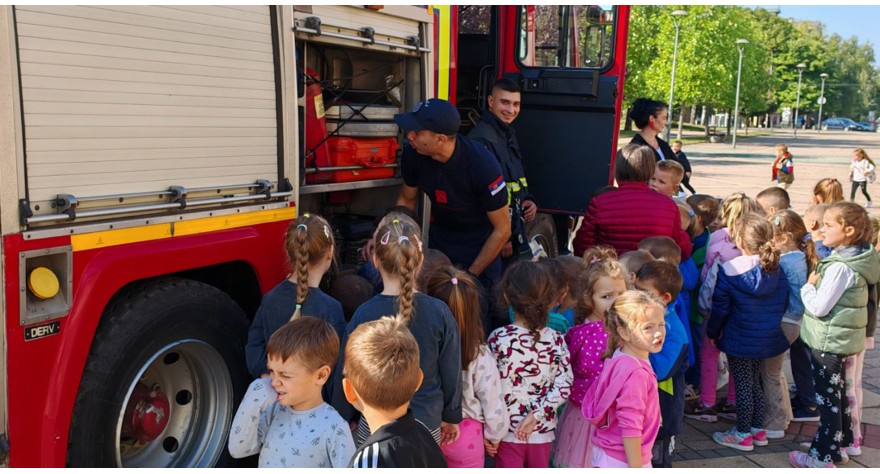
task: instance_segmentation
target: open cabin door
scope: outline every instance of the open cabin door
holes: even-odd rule
[[[533,6],[503,6],[499,8],[498,62],[501,75],[514,80],[523,88],[521,112],[514,125],[522,151],[526,177],[542,211],[563,214],[583,214],[594,191],[609,184],[619,125],[628,7],[599,6],[537,5]]]

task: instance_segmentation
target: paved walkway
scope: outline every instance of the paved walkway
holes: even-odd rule
[[[789,190],[794,210],[803,213],[809,205],[813,186],[820,178],[835,177],[844,185],[845,198],[849,198],[848,168],[853,148],[864,147],[871,158],[880,158],[880,133],[858,133],[800,131],[796,140],[790,132],[777,132],[773,136],[739,139],[735,150],[730,143],[690,145],[684,148],[690,159],[694,172],[691,182],[698,192],[723,197],[740,190],[752,196],[770,185],[770,170],[774,157],[775,143],[787,143],[795,161],[795,182]],[[784,439],[771,441],[768,447],[756,447],[753,452],[745,453],[720,446],[711,440],[712,432],[729,430],[734,423],[721,419],[718,423],[707,423],[686,419],[682,435],[676,437],[675,468],[789,468],[788,452],[797,449],[800,442],[810,440],[818,427],[817,423],[791,423]],[[880,348],[866,353],[863,385],[865,392],[865,405],[862,430],[865,437],[861,456],[853,458],[844,468],[880,467]],[[791,384],[790,370],[786,361],[787,378]],[[863,197],[857,195],[857,202],[864,204]],[[877,192],[869,186],[869,192]]]

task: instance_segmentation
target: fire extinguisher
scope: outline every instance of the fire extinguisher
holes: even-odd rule
[[[307,78],[306,96],[305,105],[306,109],[305,124],[305,144],[306,154],[305,159],[306,167],[323,167],[330,166],[329,148],[326,140],[327,134],[325,112],[319,75],[313,70],[306,68]],[[330,173],[319,173],[317,174],[307,175],[307,183],[320,183],[330,178]]]

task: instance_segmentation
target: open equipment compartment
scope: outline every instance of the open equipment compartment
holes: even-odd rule
[[[325,216],[335,227],[354,222],[361,228],[394,204],[403,182],[398,166],[404,139],[393,120],[393,115],[411,110],[433,91],[433,66],[431,58],[432,27],[433,17],[420,7],[387,6],[380,11],[351,6],[294,7],[294,25],[298,90],[299,144],[299,213],[314,212]],[[337,229],[338,274],[353,272],[360,263],[358,250],[363,246],[362,235],[355,237]]]

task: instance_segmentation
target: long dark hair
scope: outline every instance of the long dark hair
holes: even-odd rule
[[[477,358],[480,347],[484,342],[484,335],[481,316],[481,289],[475,280],[465,272],[458,269],[451,265],[447,265],[436,269],[430,273],[424,286],[424,291],[429,295],[445,302],[451,311],[458,325],[461,341],[461,358],[462,370],[467,370],[471,362]]]

